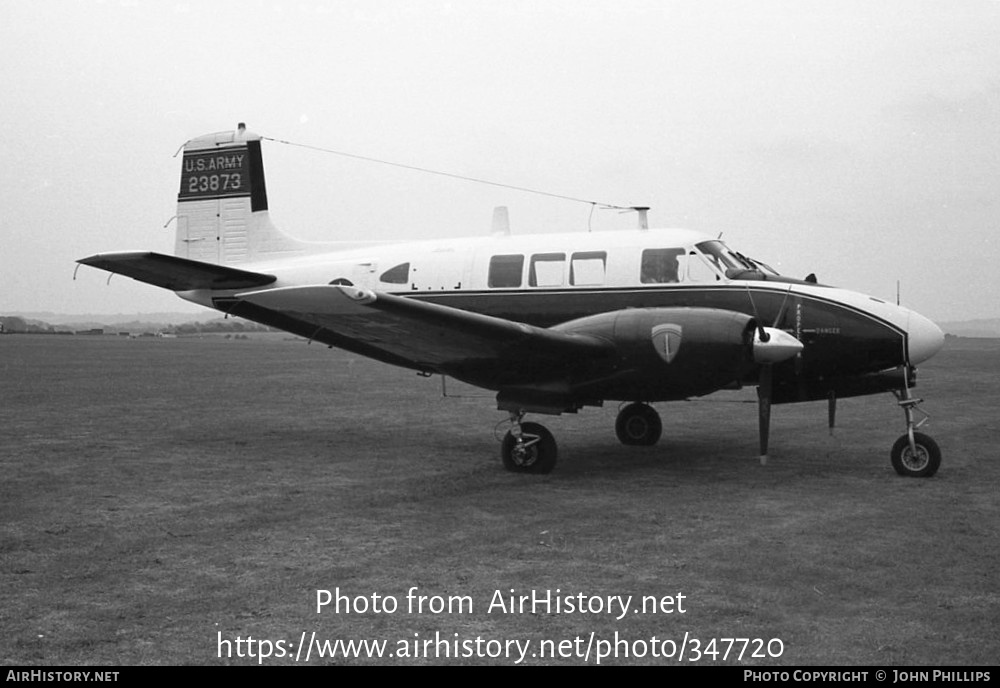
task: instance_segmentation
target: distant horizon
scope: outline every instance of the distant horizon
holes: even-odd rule
[[[60,316],[97,315],[127,315],[134,313],[131,311],[118,311],[114,312],[106,311],[94,311],[78,313],[69,311],[33,310],[22,310],[14,311],[0,310],[0,315],[23,316],[27,314],[50,314]],[[134,314],[144,315],[159,314],[172,314],[191,313],[196,314],[200,312],[213,313],[224,315],[221,311],[217,311],[206,307],[201,307],[197,310],[193,310],[189,311],[185,309],[173,310],[163,310],[135,311]]]
[[[199,311],[189,311],[185,310],[173,311],[126,312],[110,313],[62,313],[50,311],[0,311],[0,317],[12,317],[43,322],[50,325],[60,326],[95,323],[110,325],[129,322],[165,322],[171,324],[220,318],[225,318],[226,314],[215,310],[204,308]]]

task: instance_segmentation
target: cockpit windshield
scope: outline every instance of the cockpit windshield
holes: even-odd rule
[[[702,253],[719,272],[732,276],[737,273],[742,273],[746,271],[758,271],[775,275],[779,275],[776,271],[767,265],[732,250],[721,241],[717,240],[711,240],[696,244],[696,248]]]
[[[719,271],[723,273],[729,268],[752,269],[753,266],[743,261],[738,254],[732,251],[723,243],[717,240],[712,240],[696,244],[696,248],[700,250]]]

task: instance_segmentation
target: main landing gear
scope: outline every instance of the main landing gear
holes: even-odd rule
[[[557,445],[551,432],[538,423],[522,422],[525,411],[510,411],[510,428],[501,440],[501,455],[504,467],[511,472],[544,474],[553,471],[557,460]],[[622,406],[616,420],[616,433],[622,444],[634,446],[651,446],[658,441],[662,433],[662,422],[656,410],[647,404],[635,402]]]
[[[893,392],[906,417],[907,432],[896,440],[891,451],[891,464],[899,475],[910,477],[929,477],[934,475],[940,466],[941,454],[939,447],[932,438],[916,430],[927,421],[929,415],[917,406],[924,400],[911,397],[908,386]],[[914,411],[919,411],[924,417],[918,422],[914,422]]]
[[[513,472],[546,474],[555,468],[557,457],[557,447],[554,437],[544,426],[531,422],[522,423],[524,411],[510,411],[511,428],[505,435],[501,444],[501,454],[504,467]]]
[[[625,405],[619,411],[615,425],[616,435],[622,444],[633,446],[650,446],[655,444],[659,439],[662,433],[662,423],[658,413],[654,408],[646,404],[637,402]]]

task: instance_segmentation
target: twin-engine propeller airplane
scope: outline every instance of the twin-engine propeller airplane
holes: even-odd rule
[[[547,474],[556,464],[557,444],[546,427],[522,420],[526,413],[561,414],[612,400],[624,402],[615,422],[618,439],[627,446],[656,444],[663,426],[651,403],[686,399],[751,384],[757,386],[761,461],[767,459],[771,405],[827,399],[832,429],[837,398],[892,391],[905,414],[906,430],[891,449],[891,464],[900,475],[931,476],[939,469],[940,450],[913,419],[920,400],[911,395],[916,365],[933,356],[944,344],[941,329],[919,314],[876,298],[806,280],[791,279],[705,235],[686,230],[645,228],[645,209],[639,209],[639,230],[511,236],[501,222],[492,236],[369,246],[302,242],[276,229],[269,216],[260,140],[241,125],[236,130],[197,137],[184,145],[174,254],[123,252],[98,254],[77,261],[176,292],[183,299],[427,375],[439,373],[495,392],[499,410],[509,412],[510,429],[502,440],[502,464],[511,471]]]

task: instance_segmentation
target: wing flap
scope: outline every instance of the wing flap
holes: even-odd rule
[[[232,289],[245,289],[265,286],[276,281],[274,275],[243,270],[227,266],[208,263],[152,252],[135,251],[98,254],[78,260],[78,263],[124,275],[145,283],[175,291],[185,291],[203,289],[215,290]]]

